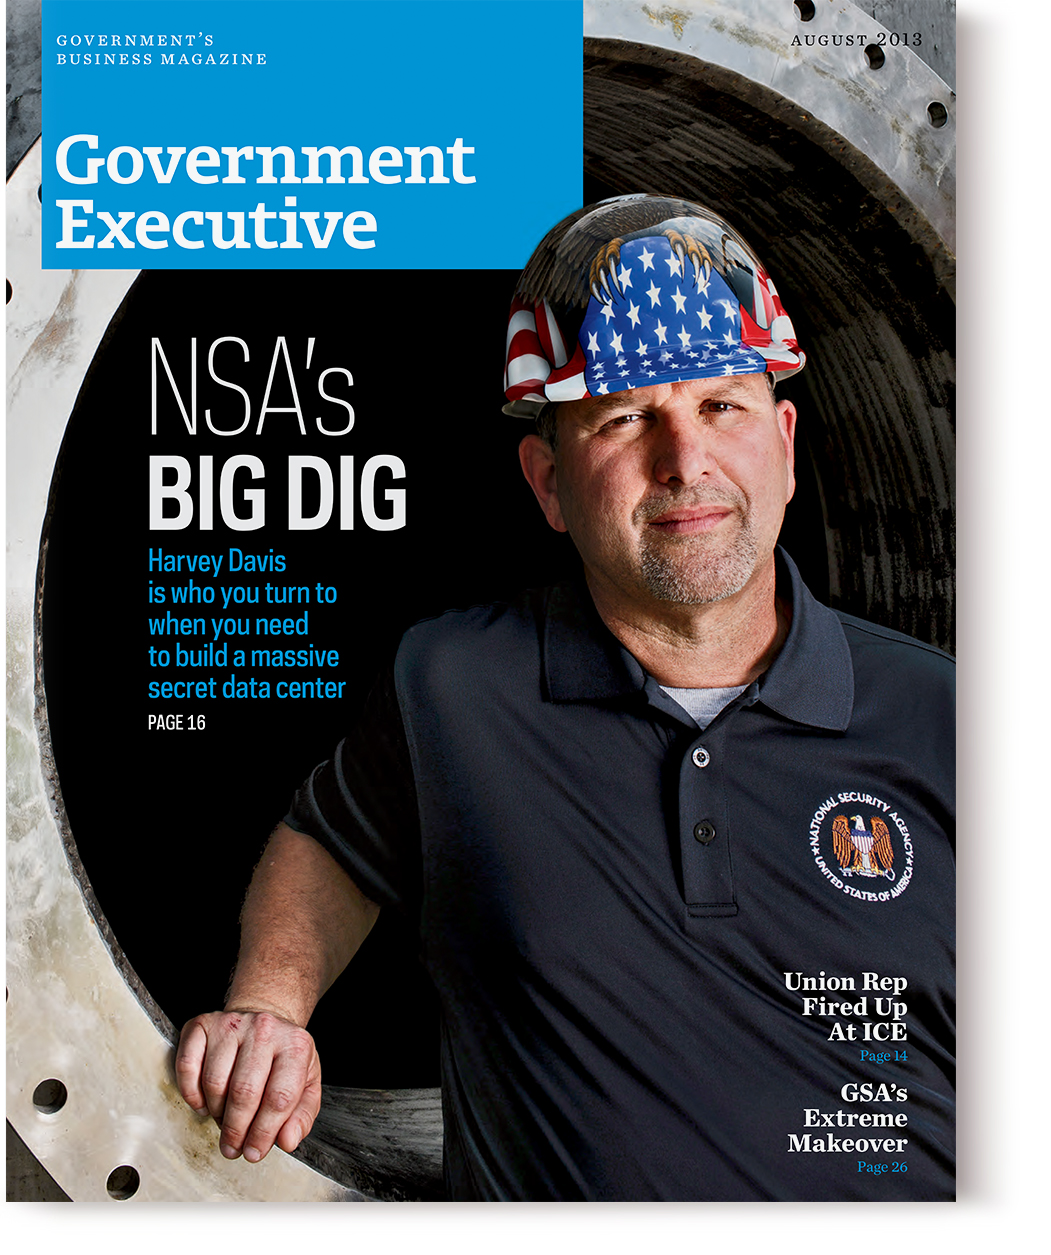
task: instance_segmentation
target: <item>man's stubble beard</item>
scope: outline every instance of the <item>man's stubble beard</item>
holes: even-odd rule
[[[681,605],[704,605],[723,600],[740,592],[752,577],[758,565],[758,546],[751,527],[747,502],[736,494],[702,495],[683,494],[644,501],[635,511],[635,519],[643,525],[639,546],[639,574],[644,585],[654,599]],[[660,535],[645,525],[645,520],[657,517],[669,509],[699,504],[729,505],[733,511],[733,517],[721,523],[715,532],[683,537]],[[725,535],[726,527],[736,524],[732,536]]]

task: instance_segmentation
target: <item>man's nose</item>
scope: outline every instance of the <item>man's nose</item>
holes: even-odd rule
[[[715,462],[711,430],[697,414],[663,416],[655,431],[654,474],[659,483],[693,484],[714,469]]]

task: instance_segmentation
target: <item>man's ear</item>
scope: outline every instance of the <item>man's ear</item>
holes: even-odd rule
[[[521,442],[519,448],[520,463],[525,477],[533,490],[550,526],[560,532],[566,532],[567,528],[563,520],[558,498],[554,452],[546,441],[536,434],[528,434]]]
[[[788,488],[786,500],[791,500],[795,487],[794,464],[794,441],[796,428],[797,412],[793,403],[785,399],[776,403],[779,429],[784,447],[788,474]]]

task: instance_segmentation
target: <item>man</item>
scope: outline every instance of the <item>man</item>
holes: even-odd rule
[[[320,1072],[305,1025],[315,1003],[365,937],[382,905],[410,912],[441,1002],[446,1184],[450,1199],[943,1199],[952,1197],[952,662],[939,651],[816,604],[775,542],[793,486],[794,405],[773,397],[771,372],[799,370],[805,361],[773,285],[745,242],[703,207],[656,197],[627,197],[583,210],[549,232],[523,274],[508,333],[507,412],[536,416],[540,430],[521,441],[521,467],[552,527],[570,534],[582,558],[584,578],[504,604],[448,614],[411,629],[358,726],[304,785],[256,871],[244,911],[242,951],[226,1011],[196,1018],[184,1030],[176,1069],[186,1101],[222,1121],[223,1154],[259,1159],[275,1144],[293,1150],[318,1112]]]

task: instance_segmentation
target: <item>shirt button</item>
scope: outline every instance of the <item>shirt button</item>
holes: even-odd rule
[[[696,747],[692,753],[692,762],[699,768],[704,768],[710,763],[710,756],[707,750],[703,747]]]
[[[710,821],[703,821],[695,825],[693,832],[696,839],[704,845],[708,844],[715,838],[716,830]]]

